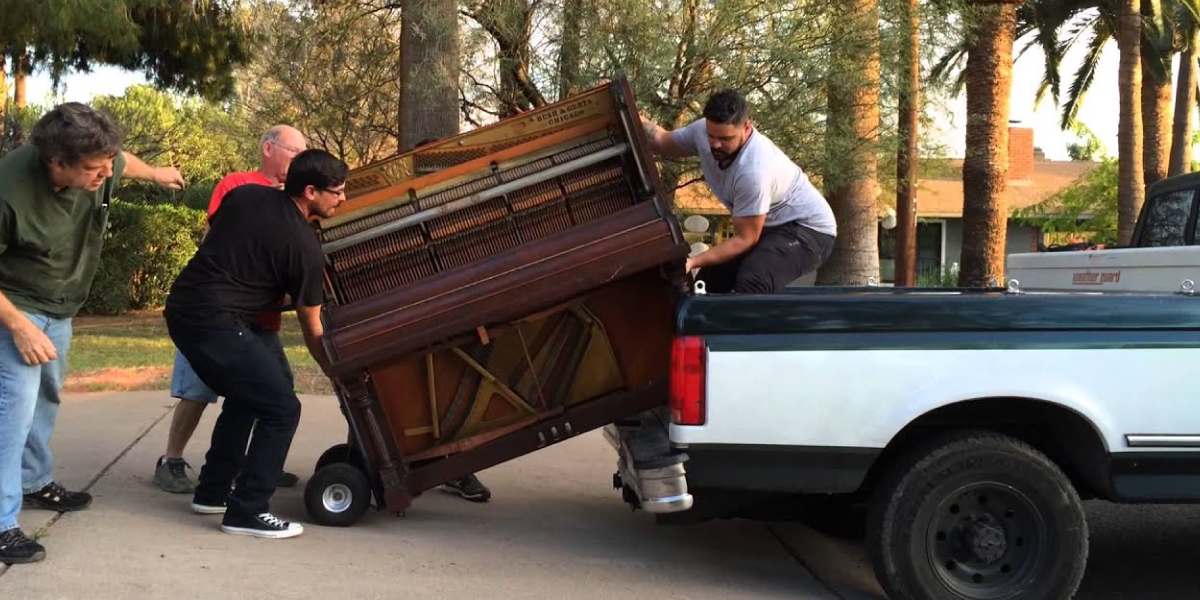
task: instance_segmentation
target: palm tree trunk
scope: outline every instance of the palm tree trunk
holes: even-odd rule
[[[857,67],[856,72],[831,72],[829,87],[829,136],[839,138],[831,143],[831,148],[845,148],[844,157],[831,157],[839,166],[838,173],[826,183],[825,190],[836,217],[839,231],[831,257],[818,272],[818,283],[824,285],[865,285],[869,278],[879,275],[877,199],[878,195],[876,146],[880,122],[879,99],[880,60],[878,0],[842,0],[834,9],[842,12],[848,31],[840,48],[847,63]]]
[[[917,179],[920,88],[920,53],[919,0],[909,0],[908,11],[910,40],[901,50],[906,54],[903,58],[906,69],[904,86],[899,95],[899,147],[897,159],[897,210],[896,242],[894,259],[895,269],[894,285],[900,287],[916,285],[915,263],[916,259],[916,223],[915,190]]]
[[[963,168],[964,209],[960,285],[972,287],[1000,284],[1004,274],[1004,253],[1007,227],[1008,127],[1012,78],[1014,32],[1018,2],[977,6],[976,22],[968,47],[968,59],[965,71],[967,98],[966,146]]]
[[[442,0],[404,0],[402,9],[401,44],[400,140],[399,144],[402,151],[412,149],[421,139],[447,137],[458,133],[460,100],[458,82],[460,71],[458,28],[458,15],[456,3]]]
[[[1195,121],[1197,77],[1197,48],[1200,44],[1200,28],[1193,24],[1187,32],[1187,41],[1186,46],[1180,56],[1180,65],[1177,85],[1170,161],[1168,175],[1173,176],[1190,172],[1192,160],[1191,139]]]
[[[1144,135],[1143,158],[1144,185],[1148,188],[1155,182],[1167,176],[1171,141],[1171,100],[1172,86],[1169,72],[1163,73],[1159,65],[1150,65],[1148,61],[1156,60],[1143,41],[1141,59],[1143,78],[1141,93]]]
[[[1142,112],[1140,107],[1142,78],[1140,55],[1141,27],[1140,0],[1121,0],[1119,10],[1118,46],[1120,51],[1119,80],[1120,111],[1118,133],[1118,245],[1128,245],[1144,199],[1143,144]]]

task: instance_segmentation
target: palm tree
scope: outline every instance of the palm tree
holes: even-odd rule
[[[963,167],[963,187],[964,193],[962,262],[959,278],[962,286],[984,286],[1001,280],[1004,272],[1004,252],[1007,224],[1008,124],[1012,76],[1014,36],[1017,22],[1017,9],[1023,0],[1007,0],[980,3],[971,7],[970,21],[973,25],[967,35],[967,64],[963,73],[967,92],[966,152]]]
[[[830,163],[839,165],[825,177],[826,193],[838,223],[839,234],[830,258],[818,273],[818,285],[862,285],[870,278],[879,276],[877,201],[878,197],[877,162],[876,150],[880,123],[879,92],[880,84],[879,0],[844,0],[833,6],[836,15],[845,28],[838,40],[838,50],[849,64],[858,66],[858,71],[831,74],[828,84],[828,132]]]
[[[1141,0],[1121,0],[1119,13],[1118,44],[1120,51],[1119,81],[1120,111],[1118,134],[1119,169],[1118,176],[1118,244],[1127,245],[1131,239],[1135,221],[1141,207],[1145,193],[1142,166],[1142,116],[1139,104],[1142,80],[1140,51],[1142,35]]]
[[[1200,48],[1200,22],[1190,10],[1182,10],[1176,28],[1178,35],[1181,53],[1176,94],[1176,99],[1170,160],[1168,171],[1169,177],[1190,172],[1192,159],[1192,145],[1191,140],[1194,123],[1193,117],[1196,107],[1196,90],[1198,82],[1197,59]]]

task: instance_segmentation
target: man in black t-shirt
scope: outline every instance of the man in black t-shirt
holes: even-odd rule
[[[297,155],[291,164],[283,191],[250,183],[230,191],[209,222],[209,233],[173,285],[164,310],[170,337],[200,377],[215,393],[225,397],[193,498],[193,510],[203,514],[223,514],[222,531],[268,538],[293,537],[303,532],[303,526],[278,519],[269,512],[269,503],[299,421],[301,409],[284,358],[267,347],[248,327],[255,316],[287,293],[293,300],[308,349],[323,370],[328,371],[328,360],[321,344],[320,310],[324,298],[322,249],[308,222],[311,216],[330,217],[344,200],[348,165],[322,150],[308,150]]]

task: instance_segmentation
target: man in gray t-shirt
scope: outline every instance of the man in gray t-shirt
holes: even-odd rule
[[[793,281],[819,268],[829,258],[837,233],[837,224],[829,204],[797,165],[750,122],[746,100],[737,90],[725,89],[712,94],[705,107],[702,118],[681,129],[669,132],[641,117],[653,151],[664,156],[698,155],[705,180],[715,197],[731,211],[735,232],[734,236],[687,261],[686,270],[699,269],[698,279],[704,280],[708,291],[714,293],[767,293],[779,291]]]

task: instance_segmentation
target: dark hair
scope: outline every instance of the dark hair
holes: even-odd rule
[[[345,182],[349,171],[347,164],[326,151],[317,149],[310,149],[297,154],[290,164],[285,184],[285,190],[290,196],[297,197],[302,195],[306,187],[310,185],[319,190],[327,189]]]
[[[72,102],[59,105],[40,118],[32,129],[30,142],[39,152],[43,160],[48,161],[55,157],[72,166],[87,158],[102,155],[106,157],[116,156],[123,140],[123,131],[109,115],[84,104]]]
[[[748,119],[749,109],[744,97],[738,90],[730,88],[724,88],[712,94],[704,107],[703,114],[706,120],[720,124],[742,125]]]

